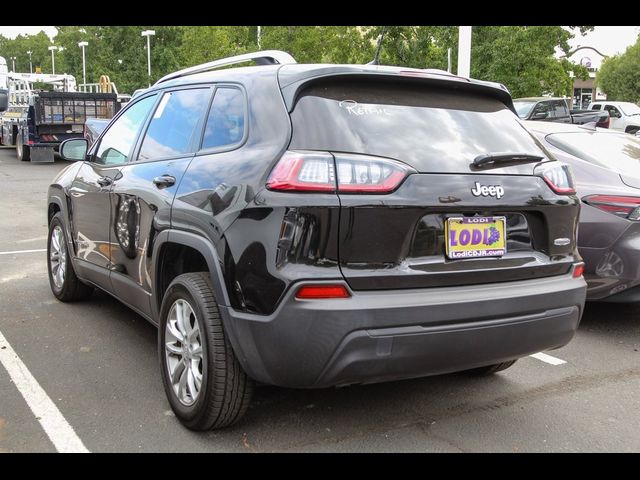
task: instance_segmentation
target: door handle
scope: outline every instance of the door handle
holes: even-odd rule
[[[157,187],[161,189],[164,188],[174,185],[176,181],[176,178],[170,175],[166,174],[153,178],[153,182]]]
[[[113,179],[112,178],[107,176],[102,176],[104,177],[99,177],[96,182],[102,187],[105,187],[110,185],[113,183]]]

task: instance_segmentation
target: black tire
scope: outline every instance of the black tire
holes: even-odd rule
[[[16,139],[16,153],[18,161],[30,161],[30,147],[27,145],[23,145],[22,140],[19,134]]]
[[[626,133],[628,133],[632,135],[635,135],[640,129],[639,127],[628,127],[626,131]]]
[[[209,274],[205,272],[183,274],[176,277],[168,287],[162,302],[158,339],[158,350],[164,388],[173,411],[182,424],[193,430],[201,431],[226,427],[235,423],[241,419],[247,410],[253,393],[254,383],[246,374],[238,362],[225,332],[218,308]],[[168,357],[165,346],[166,328],[172,306],[179,300],[186,301],[194,312],[195,320],[190,315],[190,324],[197,320],[200,332],[199,338],[203,353],[199,368],[202,376],[202,383],[193,404],[187,405],[179,400],[170,380],[167,362]]]
[[[501,363],[477,368],[465,371],[467,374],[480,376],[489,375],[502,371],[510,367],[515,364],[517,360],[512,360],[505,362]]]
[[[92,295],[93,288],[83,283],[75,274],[69,253],[68,243],[64,226],[62,219],[62,214],[59,212],[55,214],[50,223],[47,245],[47,261],[49,282],[52,292],[57,299],[64,302],[69,302],[87,299]],[[55,229],[60,227],[64,241],[65,249],[64,247],[65,265],[64,278],[61,285],[56,285],[52,270],[52,244],[53,236]]]

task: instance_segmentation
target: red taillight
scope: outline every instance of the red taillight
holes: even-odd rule
[[[537,166],[534,171],[535,174],[541,176],[547,184],[555,193],[565,195],[571,195],[576,193],[571,172],[568,166],[558,162],[549,162]]]
[[[306,285],[301,287],[296,294],[296,298],[301,299],[322,299],[345,298],[349,298],[351,295],[344,285],[337,284],[339,285]]]
[[[334,156],[328,153],[320,152],[296,152],[290,151],[285,153],[271,173],[267,181],[267,189],[279,191],[315,192],[328,192],[337,190],[342,193],[371,193],[378,194],[391,192],[399,186],[412,169],[398,161],[363,155],[338,154]]]
[[[328,191],[335,191],[335,177],[333,156],[327,153],[310,153],[286,152],[274,168],[270,175],[266,185],[270,190],[285,191],[319,192]]]
[[[585,263],[577,263],[579,264],[574,264],[572,275],[573,278],[578,278],[582,276],[584,272],[585,267]]]
[[[638,197],[602,195],[591,195],[581,199],[587,204],[620,217],[635,221],[640,220],[640,198]]]
[[[610,126],[610,116],[607,116],[607,117],[601,120],[596,123],[596,127],[603,128],[609,128]]]

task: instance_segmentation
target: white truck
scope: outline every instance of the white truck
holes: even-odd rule
[[[6,60],[0,56],[0,145],[15,146],[18,160],[37,162],[54,162],[54,152],[66,138],[82,137],[86,118],[112,118],[118,110],[117,93],[78,92],[74,76],[69,75],[37,74],[9,72],[7,68]],[[38,84],[50,85],[51,91],[39,90],[34,87]]]
[[[637,134],[640,130],[640,106],[630,102],[606,101],[596,101],[589,104],[589,110],[597,110],[608,111],[610,116],[610,124],[609,128],[632,134]]]

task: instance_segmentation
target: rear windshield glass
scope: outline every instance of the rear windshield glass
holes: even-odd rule
[[[303,91],[292,113],[293,135],[290,148],[367,154],[398,159],[412,166],[421,172],[453,172],[468,171],[470,163],[479,155],[496,152],[513,152],[544,155],[537,143],[519,122],[518,117],[498,100],[484,96],[412,84],[360,82],[334,82],[317,84]]]
[[[626,174],[636,177],[640,175],[640,138],[624,133],[612,133],[598,132],[594,133],[584,132],[550,134],[545,138],[549,143],[566,152],[588,162]]]

